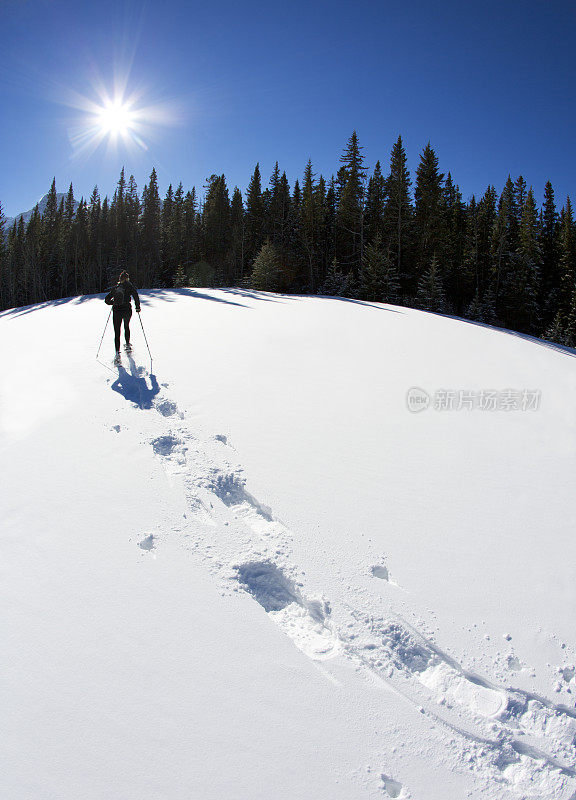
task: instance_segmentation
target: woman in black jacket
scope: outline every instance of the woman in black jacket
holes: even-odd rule
[[[136,312],[140,314],[140,300],[136,289],[130,281],[129,274],[124,270],[119,277],[118,284],[112,288],[105,299],[106,304],[113,306],[113,322],[115,338],[115,346],[117,358],[119,357],[120,345],[120,335],[122,323],[124,321],[124,329],[126,349],[130,351],[130,331],[129,324],[132,313],[131,298],[133,296],[135,302]]]

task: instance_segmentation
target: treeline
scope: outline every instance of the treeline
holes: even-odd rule
[[[329,178],[315,175],[311,161],[292,188],[277,164],[265,189],[257,164],[244,198],[237,186],[230,195],[224,174],[209,177],[200,203],[195,188],[185,192],[182,183],[160,197],[155,169],[140,196],[133,175],[127,181],[123,169],[112,199],[101,199],[97,188],[76,207],[72,186],[59,203],[54,181],[43,214],[37,207],[27,225],[21,218],[6,232],[0,208],[0,306],[7,308],[70,296],[104,291],[122,269],[127,269],[138,287],[207,286],[241,286],[274,291],[329,294],[415,306],[427,310],[451,313],[576,346],[576,229],[569,197],[558,212],[551,183],[546,184],[541,208],[523,178],[508,178],[499,197],[493,185],[466,203],[450,174],[440,173],[437,155],[429,144],[424,148],[412,182],[401,137],[394,144],[386,172],[378,161],[369,176],[357,135],[353,133],[345,148],[336,174]]]

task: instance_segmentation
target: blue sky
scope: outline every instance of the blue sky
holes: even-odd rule
[[[170,182],[201,189],[210,173],[225,173],[230,190],[237,184],[244,190],[257,160],[267,183],[276,159],[293,184],[310,157],[316,172],[331,175],[352,129],[357,129],[370,168],[378,158],[386,168],[392,143],[402,134],[412,172],[428,139],[435,148],[443,171],[451,171],[466,199],[492,183],[500,190],[507,176],[523,174],[540,204],[545,181],[551,179],[560,206],[568,193],[576,196],[576,163],[573,144],[576,121],[576,5],[568,2],[422,2],[323,2],[202,2],[101,0],[97,3],[65,0],[0,0],[0,153],[0,200],[8,216],[29,208],[48,190],[53,175],[61,192],[73,181],[76,196],[88,196],[96,183],[103,194],[112,194],[122,165],[135,176],[140,189],[155,165],[163,194]],[[141,92],[140,105],[168,110],[168,119],[148,127],[141,137],[146,147],[119,145],[114,151],[105,142],[90,156],[76,154],[70,136],[86,123],[86,112],[65,104],[73,93],[97,100],[96,85],[110,87],[119,75],[127,76],[127,93]]]

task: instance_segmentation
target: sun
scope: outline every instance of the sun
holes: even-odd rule
[[[128,104],[117,100],[106,104],[98,113],[98,123],[101,133],[106,135],[126,137],[134,127],[135,122],[135,118]]]
[[[129,87],[128,71],[118,71],[110,88],[97,75],[88,82],[89,94],[84,94],[70,87],[60,87],[57,101],[74,109],[74,118],[68,121],[68,135],[72,148],[71,159],[87,159],[101,147],[105,147],[107,156],[124,150],[131,155],[148,151],[150,142],[158,139],[161,129],[183,124],[188,115],[188,110],[182,100],[166,98],[164,90],[154,92],[142,85]]]

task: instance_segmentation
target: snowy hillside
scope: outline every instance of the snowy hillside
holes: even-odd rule
[[[142,318],[154,358],[152,372],[137,316],[132,317],[134,353],[114,368],[112,333],[107,331],[100,361],[94,359],[108,310],[99,296],[0,313],[0,463],[3,478],[0,496],[0,632],[4,655],[0,681],[0,796],[17,800],[381,800],[499,800],[576,798],[576,500],[576,362],[574,354],[516,335],[403,308],[327,298],[280,296],[231,289],[143,292]]]

